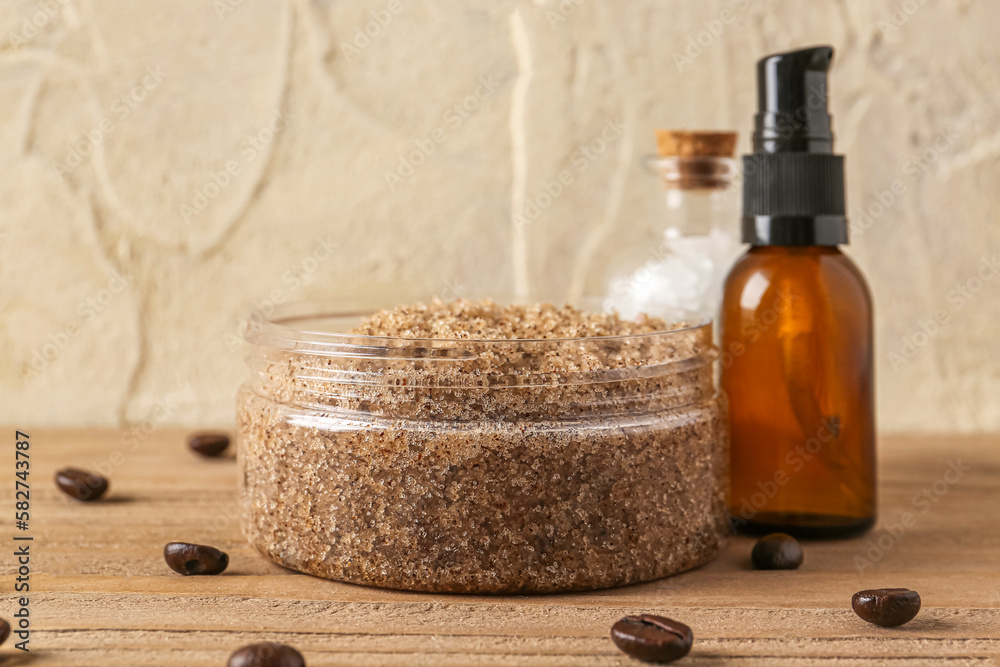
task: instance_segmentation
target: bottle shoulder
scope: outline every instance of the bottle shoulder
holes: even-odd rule
[[[824,295],[824,298],[854,301],[870,309],[871,295],[866,279],[857,264],[848,256],[835,247],[792,247],[763,246],[751,248],[734,263],[726,279],[724,300],[746,302],[744,295],[748,292],[762,293],[772,289],[779,288],[805,294]]]

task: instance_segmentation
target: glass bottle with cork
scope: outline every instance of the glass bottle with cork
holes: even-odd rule
[[[733,157],[737,135],[733,132],[657,130],[658,154],[644,159],[645,171],[656,178],[657,205],[648,223],[642,226],[639,237],[607,261],[603,288],[605,310],[615,309],[624,317],[632,317],[641,312],[669,319],[683,318],[693,313],[715,319],[722,294],[722,284],[727,271],[740,252],[738,231],[733,222],[738,210],[738,198],[732,188],[735,167]]]

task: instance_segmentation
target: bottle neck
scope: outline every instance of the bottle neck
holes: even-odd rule
[[[754,245],[749,248],[747,253],[757,255],[796,257],[807,257],[825,255],[841,255],[843,254],[839,247],[835,246],[824,246],[820,245],[812,246],[788,246],[766,245]]]
[[[731,158],[712,156],[691,156],[685,157],[669,156],[652,160],[647,164],[662,180],[664,188],[688,191],[710,191],[730,187],[735,173],[735,162]]]
[[[732,158],[709,156],[681,157],[677,156],[657,157],[650,156],[644,161],[645,170],[657,180],[656,194],[659,200],[655,215],[650,217],[648,231],[660,238],[669,230],[682,235],[708,235],[717,224],[729,225],[738,205],[738,193],[732,187],[736,171],[736,163]]]
[[[789,215],[777,215],[748,212],[747,200],[750,198],[744,193],[744,212],[741,231],[743,241],[754,246],[783,246],[787,247],[836,246],[848,243],[848,227],[846,217],[840,212],[832,214],[810,215],[793,214]]]

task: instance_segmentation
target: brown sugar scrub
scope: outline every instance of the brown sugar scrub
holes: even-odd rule
[[[716,556],[728,532],[725,509],[728,444],[724,415],[714,382],[711,324],[668,324],[650,317],[627,322],[615,316],[547,305],[501,306],[489,301],[408,305],[368,316],[349,333],[337,333],[344,321],[333,316],[287,317],[253,321],[248,332],[252,377],[238,396],[238,453],[244,533],[258,550],[285,567],[336,580],[397,589],[465,593],[522,593],[596,589],[656,579],[701,565]]]

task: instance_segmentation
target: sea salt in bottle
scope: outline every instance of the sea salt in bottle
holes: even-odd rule
[[[728,270],[741,251],[738,228],[734,222],[739,208],[738,196],[732,186],[735,170],[733,156],[737,134],[729,132],[657,131],[658,155],[645,159],[646,171],[655,177],[658,200],[655,212],[638,242],[612,256],[607,265],[603,289],[605,310],[618,310],[623,317],[632,318],[641,312],[674,320],[692,312],[715,319],[721,301],[722,285]]]

